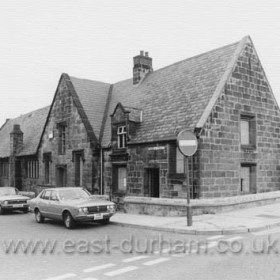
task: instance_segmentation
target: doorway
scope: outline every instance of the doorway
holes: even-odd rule
[[[66,165],[61,165],[63,166],[57,166],[57,173],[56,171],[57,176],[56,181],[57,183],[57,187],[66,187],[66,180],[67,170]]]
[[[160,183],[159,168],[147,168],[145,172],[145,182],[144,191],[144,195],[150,197],[160,197]]]

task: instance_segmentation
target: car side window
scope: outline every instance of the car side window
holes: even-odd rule
[[[52,191],[50,199],[54,201],[58,201],[58,196],[56,191]]]
[[[45,192],[41,197],[42,199],[49,200],[51,195],[51,191],[45,191]]]

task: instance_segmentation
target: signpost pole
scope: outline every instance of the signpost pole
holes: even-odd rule
[[[188,161],[188,156],[186,156],[185,167],[185,177],[186,175],[185,183],[187,190],[187,209],[186,207],[187,213],[187,226],[192,226],[192,209],[190,203],[190,187],[189,180],[188,167],[189,159]]]
[[[192,209],[190,203],[190,189],[188,167],[188,159],[189,157],[194,155],[197,150],[198,144],[196,135],[191,131],[187,129],[185,129],[178,134],[177,139],[177,144],[180,151],[185,157],[185,169],[184,167],[185,175],[185,181],[184,183],[187,189],[187,204],[186,208],[187,212],[187,226],[192,226]]]

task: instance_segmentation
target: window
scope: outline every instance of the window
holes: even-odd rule
[[[64,155],[66,150],[66,127],[65,123],[60,123],[62,124],[58,124],[58,151],[59,155]]]
[[[52,191],[50,198],[50,200],[57,201],[58,200],[58,196],[56,191]]]
[[[242,115],[241,118],[240,124],[241,132],[241,145],[246,146],[256,147],[256,124],[255,117],[253,116]]]
[[[127,145],[127,135],[126,126],[122,126],[118,127],[118,132],[117,130],[118,138],[118,148],[125,148]]]
[[[35,179],[39,177],[39,163],[37,159],[32,159],[27,161],[27,177],[30,178]]]
[[[8,177],[9,173],[9,163],[8,159],[1,159],[0,162],[0,177]]]
[[[50,174],[51,158],[51,153],[44,153],[43,156],[44,167],[45,175],[45,184],[49,184],[50,182]]]
[[[42,195],[41,198],[47,200],[49,200],[51,195],[51,191],[50,190],[46,190]]]
[[[184,163],[184,155],[180,152],[178,148],[176,148],[176,173],[183,173],[185,172],[184,167],[185,166]]]
[[[84,155],[84,151],[82,150],[78,151],[74,151],[73,153],[73,156],[75,172],[75,186],[82,186],[83,184],[83,167]]]

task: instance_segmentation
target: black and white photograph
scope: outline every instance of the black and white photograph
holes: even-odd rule
[[[2,0],[0,4],[0,280],[187,280],[280,280],[280,12],[280,2],[275,0],[161,0],[78,0]]]

